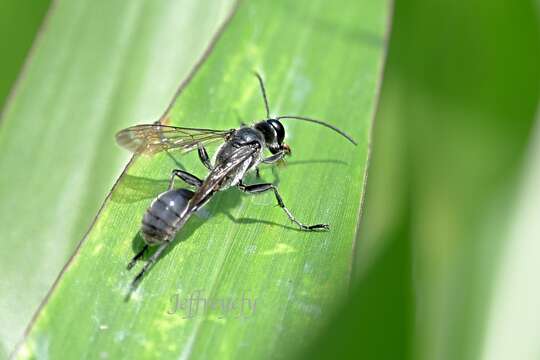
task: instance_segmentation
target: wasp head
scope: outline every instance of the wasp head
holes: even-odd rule
[[[264,136],[266,145],[271,153],[275,154],[281,151],[288,155],[290,152],[290,147],[286,144],[283,143],[285,136],[285,130],[283,126],[279,120],[275,119],[269,119],[264,121],[258,122],[254,127],[261,132]]]

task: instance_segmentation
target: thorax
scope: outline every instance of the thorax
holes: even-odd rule
[[[262,150],[264,146],[264,140],[263,136],[259,131],[249,127],[243,127],[238,129],[231,139],[220,146],[216,153],[214,160],[214,166],[220,163],[227,162],[231,155],[237,150],[239,146],[248,146],[252,143],[255,142],[259,143],[259,151],[239,164],[228,173],[222,186],[222,189],[237,185],[247,172],[255,168],[262,161]]]

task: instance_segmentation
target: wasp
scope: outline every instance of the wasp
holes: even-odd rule
[[[141,251],[134,256],[127,266],[128,271],[132,268],[150,246],[158,247],[132,282],[132,287],[136,286],[143,276],[149,270],[166,248],[170,245],[176,234],[194,213],[210,201],[216,192],[235,187],[248,194],[257,194],[269,191],[273,192],[278,205],[284,211],[288,218],[302,230],[309,231],[329,230],[329,225],[323,223],[308,225],[299,221],[286,206],[276,186],[271,183],[245,184],[244,179],[249,170],[257,170],[260,164],[275,164],[291,153],[291,149],[285,142],[285,130],[282,120],[299,120],[313,123],[329,128],[342,136],[356,146],[355,141],[343,131],[323,121],[307,117],[286,115],[271,118],[264,82],[259,74],[255,73],[259,83],[266,111],[266,118],[251,125],[243,125],[239,128],[224,130],[179,127],[163,125],[158,123],[137,125],[119,131],[115,136],[118,144],[136,154],[154,154],[161,151],[174,150],[185,153],[196,149],[201,162],[209,171],[204,180],[182,169],[174,169],[171,173],[168,190],[158,195],[152,202],[143,217],[140,231],[145,244]],[[212,163],[205,146],[216,141],[223,142],[217,150]],[[194,187],[194,191],[183,188],[175,189],[174,183],[177,178]],[[265,149],[269,151],[269,155],[265,157]]]

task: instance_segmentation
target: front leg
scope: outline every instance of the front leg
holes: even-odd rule
[[[285,153],[284,151],[280,151],[275,154],[263,159],[262,162],[266,164],[271,164],[283,159],[284,155],[285,157]]]
[[[240,190],[249,194],[255,194],[260,193],[271,190],[273,191],[276,198],[278,204],[283,210],[291,221],[298,225],[301,230],[309,231],[324,230],[329,230],[329,225],[325,224],[305,225],[296,219],[285,205],[277,189],[273,184],[269,183],[262,183],[258,184],[246,185],[242,183],[238,183],[238,187]]]

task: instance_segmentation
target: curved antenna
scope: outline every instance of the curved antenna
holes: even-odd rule
[[[333,130],[344,137],[352,143],[352,144],[357,145],[357,142],[349,135],[343,131],[336,127],[325,122],[324,121],[306,117],[298,116],[284,115],[286,116],[279,116],[275,119],[277,120],[284,119],[293,119],[307,121],[307,122],[311,122],[324,126]]]
[[[259,82],[263,98],[265,106],[267,118],[268,119],[270,118],[270,114],[268,101],[264,84],[263,80],[259,73],[255,72],[254,73],[254,74],[257,78]]]

